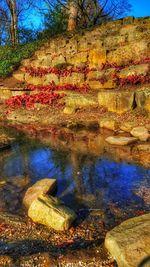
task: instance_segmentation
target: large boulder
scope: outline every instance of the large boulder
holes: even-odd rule
[[[107,108],[108,110],[109,111],[118,113],[122,113],[133,109],[134,101],[134,92],[128,91],[105,90],[98,93],[98,98],[99,106],[103,106]]]
[[[64,203],[56,198],[41,195],[36,199],[33,201],[28,211],[28,215],[34,222],[39,223],[52,228],[59,231],[63,231],[68,229],[72,223],[76,218],[76,213],[64,205]]]
[[[43,194],[51,193],[55,190],[56,186],[56,179],[52,179],[47,178],[43,179],[37,182],[27,190],[23,199],[23,203],[27,209],[28,209],[34,200],[37,199],[41,194],[45,195]]]
[[[107,233],[105,240],[105,246],[115,259],[116,260],[119,267],[133,267],[140,266],[139,264],[150,255],[150,213],[144,215],[130,219],[122,223]],[[150,265],[146,265],[144,266],[148,266]]]

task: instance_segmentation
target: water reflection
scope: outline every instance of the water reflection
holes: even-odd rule
[[[136,209],[142,209],[143,207],[147,210],[149,209],[149,205],[140,197],[135,193],[142,187],[149,188],[150,186],[150,170],[134,164],[129,164],[125,162],[116,162],[109,158],[102,156],[98,157],[88,154],[82,154],[72,150],[65,151],[53,149],[43,145],[40,145],[38,141],[33,143],[29,141],[25,144],[16,144],[13,148],[11,154],[6,157],[3,157],[3,152],[0,153],[4,161],[0,161],[1,169],[1,177],[6,180],[9,179],[4,187],[0,189],[1,191],[1,198],[3,205],[1,203],[1,208],[4,206],[11,211],[15,211],[20,208],[23,194],[29,184],[23,183],[20,187],[19,183],[13,184],[13,176],[24,175],[29,175],[31,184],[42,178],[52,177],[57,179],[58,185],[57,196],[61,197],[68,206],[74,207],[74,210],[84,206],[91,208],[96,208],[101,209],[106,212],[110,205],[121,208],[123,212],[129,210],[132,212]]]

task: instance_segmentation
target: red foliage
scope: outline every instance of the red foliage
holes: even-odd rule
[[[120,86],[123,87],[121,86],[131,85],[135,85],[142,84],[150,82],[150,77],[147,73],[147,75],[129,75],[129,76],[125,78],[121,78],[116,75],[113,76],[113,80],[115,81],[116,85]]]
[[[45,68],[40,68],[40,67],[36,69],[32,67],[28,68],[30,67],[25,67],[25,68],[26,74],[27,72],[30,76],[34,77],[37,76],[42,77],[46,75],[47,74],[54,74],[60,77],[60,76],[63,77],[71,76],[73,72],[74,73],[80,73],[87,74],[89,71],[89,67],[87,66],[85,67],[72,67],[64,69],[59,69],[55,67]]]
[[[89,80],[91,81],[99,81],[103,86],[108,80],[108,78],[104,75],[98,78],[93,78]]]
[[[131,61],[127,64],[123,64],[119,66],[115,63],[111,63],[107,62],[106,63],[102,65],[102,69],[116,68],[114,69],[119,70],[120,70],[126,67],[128,67],[132,65],[136,65],[150,63],[150,57],[146,57],[146,58],[136,61]]]
[[[27,85],[27,89],[35,91],[33,90],[35,90],[47,92],[60,91],[73,91],[77,92],[84,93],[88,92],[90,88],[89,85],[85,84],[84,84],[81,86],[75,84],[71,84],[57,85],[53,82],[48,85],[43,85],[45,86],[39,85],[40,86],[30,85],[32,84]]]
[[[47,92],[39,92],[39,93],[31,95],[24,94],[22,95],[14,96],[7,100],[6,99],[6,103],[9,107],[14,108],[18,108],[22,106],[24,106],[28,109],[29,109],[33,108],[35,103],[46,104],[52,105],[56,105],[58,104],[58,100],[62,98],[65,95],[63,94],[58,94],[54,92],[49,93]]]

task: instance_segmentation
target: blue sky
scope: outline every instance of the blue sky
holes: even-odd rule
[[[132,9],[130,13],[126,14],[129,16],[139,17],[150,16],[150,0],[128,0],[131,5],[132,5]],[[41,30],[43,28],[42,23],[43,25],[43,20],[40,15],[36,12],[30,13],[32,14],[28,15],[27,21],[25,21],[25,23],[26,25],[28,20],[28,26],[31,28],[33,28],[33,24],[35,29],[37,29],[39,26]]]
[[[129,15],[132,15],[136,17],[149,16],[150,16],[150,0],[129,0],[129,1],[132,6],[132,10]]]

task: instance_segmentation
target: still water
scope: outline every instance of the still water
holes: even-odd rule
[[[66,204],[75,210],[84,209],[90,209],[101,210],[105,214],[116,211],[126,217],[133,216],[138,211],[150,211],[149,199],[144,198],[150,188],[150,170],[134,163],[129,163],[124,160],[119,162],[115,160],[107,154],[94,155],[91,153],[82,153],[79,151],[75,151],[70,148],[63,150],[59,147],[52,148],[36,139],[27,139],[23,136],[18,135],[17,140],[12,146],[11,150],[3,151],[0,152],[0,163],[1,175],[0,179],[7,182],[4,186],[0,187],[0,209],[16,213],[22,208],[22,199],[25,191],[30,185],[43,178],[57,178],[57,190],[55,195],[62,199]],[[16,177],[17,176],[26,176],[30,178]]]

